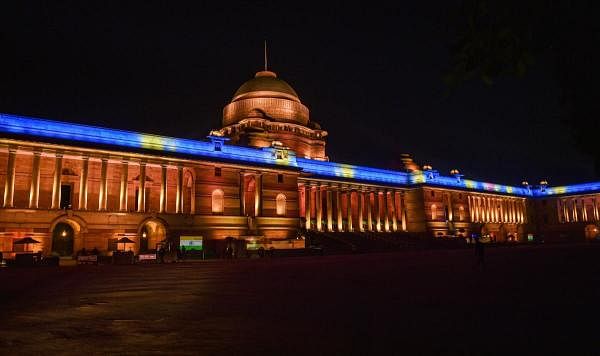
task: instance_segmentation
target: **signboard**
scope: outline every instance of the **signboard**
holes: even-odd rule
[[[201,236],[180,236],[180,241],[179,245],[181,249],[181,250],[190,251],[202,251],[203,249],[203,237]]]
[[[98,261],[98,256],[96,255],[79,255],[81,256],[77,256],[77,262],[80,263],[97,263]]]
[[[138,255],[138,261],[152,260],[156,260],[156,254],[142,254]]]

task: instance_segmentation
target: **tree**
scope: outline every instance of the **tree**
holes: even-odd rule
[[[464,0],[456,13],[452,14],[450,21],[452,40],[450,47],[451,65],[444,78],[449,88],[456,89],[465,81],[477,79],[492,86],[495,79],[503,76],[524,77],[531,67],[543,59],[549,59],[551,64],[550,74],[556,79],[561,91],[561,120],[568,126],[579,149],[594,158],[596,175],[600,176],[600,145],[596,141],[600,133],[600,100],[597,96],[596,85],[599,81],[598,68],[599,62],[600,26],[591,2],[568,2],[532,1]]]

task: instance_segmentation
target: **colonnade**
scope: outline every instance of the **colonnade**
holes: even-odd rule
[[[365,186],[355,186],[333,183],[326,183],[309,181],[299,184],[300,193],[304,195],[304,210],[300,213],[305,219],[305,228],[320,231],[344,231],[348,232],[357,231],[406,231],[406,211],[403,191],[395,189]]]
[[[511,223],[522,224],[527,222],[526,206],[525,199],[506,198],[502,198],[484,195],[469,195],[468,200],[471,222],[488,223]]]
[[[28,207],[34,209],[39,208],[40,177],[40,159],[54,159],[54,170],[52,182],[52,190],[51,209],[60,209],[63,164],[64,152],[59,151],[44,154],[39,150],[33,150],[32,170],[30,179],[29,202]],[[119,193],[119,211],[128,211],[128,172],[130,164],[139,165],[139,179],[137,200],[137,212],[146,212],[146,171],[147,161],[137,160],[121,159],[121,170]],[[17,148],[9,146],[4,194],[3,207],[10,208],[14,207],[15,180]],[[79,154],[77,158],[82,161],[79,182],[79,196],[77,210],[88,210],[89,155]],[[101,163],[100,170],[100,182],[98,194],[98,211],[106,211],[108,198],[108,172],[109,157],[99,157]],[[183,185],[183,166],[177,165],[177,178],[175,200],[175,213],[183,213],[184,190]],[[159,213],[167,213],[167,171],[169,165],[161,163],[160,196]],[[191,199],[191,212],[194,212],[194,199]]]
[[[563,223],[574,222],[581,222],[600,221],[599,206],[600,203],[596,196],[586,198],[584,197],[571,197],[557,200],[558,218],[559,222]]]

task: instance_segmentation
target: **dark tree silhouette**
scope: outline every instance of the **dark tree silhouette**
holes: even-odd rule
[[[545,66],[558,83],[561,91],[561,120],[569,127],[579,150],[594,157],[596,175],[600,176],[600,99],[598,90],[600,57],[600,22],[592,1],[538,1],[464,0],[455,13],[451,14],[449,31],[452,37],[450,46],[451,62],[444,79],[449,88],[456,89],[466,81],[476,79],[492,86],[495,79],[503,76],[520,77],[525,76],[531,67],[542,62],[551,64]]]

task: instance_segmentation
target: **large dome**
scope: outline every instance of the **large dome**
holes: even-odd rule
[[[269,71],[260,71],[251,79],[242,84],[235,93],[230,103],[223,108],[223,127],[242,121],[241,120],[258,117],[274,121],[294,123],[307,126],[309,122],[309,111],[307,107],[303,105],[294,89],[287,83],[277,77],[276,73]]]
[[[300,102],[298,95],[292,87],[286,82],[278,78],[277,77],[276,73],[269,71],[261,71],[256,73],[255,77],[241,85],[239,89],[235,93],[231,102],[248,98],[259,97],[266,98],[264,97],[284,98]]]

